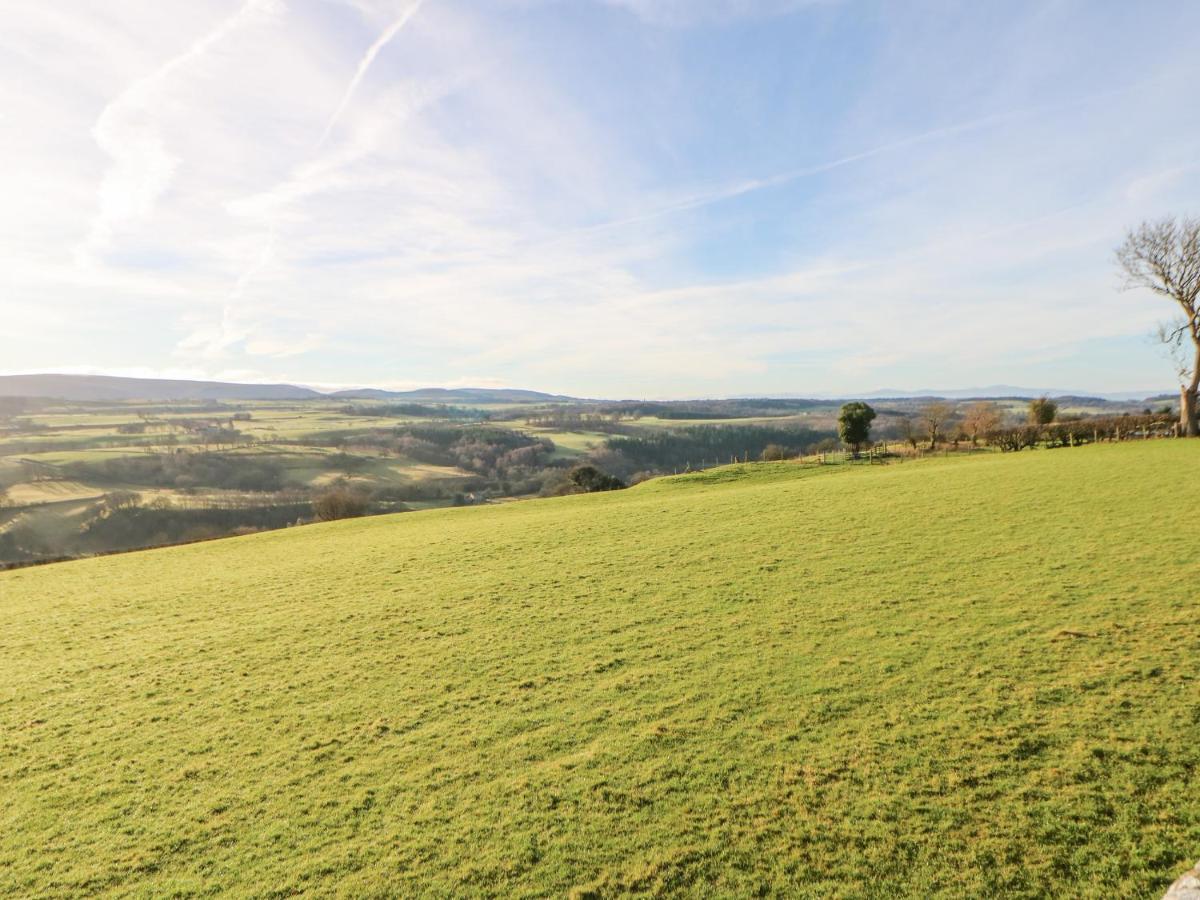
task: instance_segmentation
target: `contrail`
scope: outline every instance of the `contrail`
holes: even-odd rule
[[[206,53],[209,48],[246,23],[257,13],[277,14],[283,10],[283,3],[279,0],[245,0],[241,6],[215,28],[197,41],[183,53],[161,66],[147,81],[159,80],[170,74],[173,70],[190,62]]]
[[[357,88],[375,59],[385,46],[396,36],[418,11],[425,0],[415,0],[402,15],[390,24],[370,46],[360,60],[355,72],[334,112],[331,116],[314,148],[314,152],[320,150],[350,102]],[[248,286],[270,262],[277,237],[277,223],[279,214],[276,210],[269,219],[269,234],[262,243],[258,257],[239,277],[227,297],[223,309],[223,334],[235,303],[239,302]]]
[[[708,206],[719,202],[828,172],[868,159],[929,142],[988,128],[1005,122],[1068,110],[1130,91],[1132,87],[1126,87],[1096,92],[1075,100],[1005,111],[915,134],[833,160],[764,177],[749,179],[709,192],[689,197],[672,204],[628,217],[579,229],[583,234],[637,224]],[[1159,79],[1148,79],[1133,86],[1138,87],[1157,84]]]
[[[673,204],[620,220],[603,223],[582,230],[588,231],[627,226],[707,206],[718,202],[827,172],[870,158],[886,154],[915,145],[982,128],[1013,117],[1027,114],[1023,111],[990,116],[964,123],[939,128],[907,137],[837,159],[760,178],[751,179],[723,188],[689,198]]]
[[[177,71],[206,54],[210,48],[253,20],[258,14],[271,15],[283,10],[281,0],[245,0],[237,10],[193,43],[183,52],[165,62],[151,73],[134,82],[103,108],[92,130],[92,138],[112,162],[102,179],[99,194],[99,208],[92,222],[88,237],[76,251],[77,260],[87,259],[92,251],[104,245],[118,221],[147,216],[172,179],[177,161],[169,153],[159,135],[145,118],[152,110],[165,82]]]
[[[378,54],[400,31],[416,13],[425,0],[416,0],[413,4],[381,34],[365,53],[361,59],[356,70],[337,107],[328,122],[317,144],[318,148],[323,145],[351,100],[354,93]]]

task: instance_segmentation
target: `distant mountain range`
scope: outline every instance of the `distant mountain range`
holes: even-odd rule
[[[927,388],[911,391],[885,388],[862,395],[873,400],[897,400],[901,397],[938,397],[949,400],[998,400],[1002,398],[1019,397],[1025,400],[1035,397],[1063,397],[1098,400],[1131,401],[1162,397],[1175,397],[1168,391],[1094,391],[1064,390],[1053,388],[1023,388],[1010,384],[993,384],[985,388],[966,388],[947,390]]]
[[[90,375],[33,374],[0,376],[0,396],[49,398],[74,401],[172,400],[283,400],[320,398],[324,395],[311,389],[284,384],[242,384],[218,382],[136,378]]]
[[[920,398],[924,397],[949,399],[1016,398],[1028,399],[1043,396],[1058,398],[1091,398],[1118,401],[1133,401],[1172,395],[1159,391],[1102,392],[1023,387],[1008,385],[991,385],[993,386],[962,389],[930,389],[910,390],[882,389],[867,393],[865,397],[877,399]]]
[[[576,401],[580,398],[558,395],[528,390],[510,389],[465,388],[457,389],[430,388],[407,391],[391,391],[379,389],[364,388],[332,392],[324,396],[341,399],[371,399],[384,400],[393,399],[423,402],[452,403],[473,402],[533,402]]]
[[[518,389],[465,388],[454,389],[434,388],[400,391],[367,388],[322,392],[310,388],[287,384],[252,384],[206,381],[132,378],[94,375],[31,374],[0,376],[0,397],[36,397],[80,402],[141,400],[146,401],[191,400],[303,400],[307,399],[386,400],[438,403],[485,403],[507,402],[524,403],[581,401],[571,396]],[[1115,401],[1140,401],[1146,399],[1174,399],[1171,392],[1121,392],[1111,393],[1024,388],[1010,385],[994,385],[987,387],[943,390],[925,389],[911,391],[884,389],[853,396],[871,399],[930,398],[960,399],[983,398],[1030,398],[1044,395],[1062,398],[1094,398]],[[782,393],[775,398],[793,398],[801,395]],[[850,399],[851,394],[828,399]]]
[[[35,397],[79,402],[96,401],[245,400],[366,399],[446,403],[537,402],[567,401],[575,398],[527,390],[473,388],[451,389],[432,388],[407,391],[391,391],[367,388],[324,393],[310,388],[286,384],[257,384],[161,379],[148,379],[111,376],[56,374],[0,375],[0,397]]]

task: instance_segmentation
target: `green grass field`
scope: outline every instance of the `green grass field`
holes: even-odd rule
[[[1200,442],[1154,442],[856,467],[740,466],[649,482],[628,491],[351,521],[0,573],[0,893],[23,896],[132,895],[548,896],[681,893],[702,896],[1155,896],[1200,854],[1200,691],[1195,513],[1200,506]]]

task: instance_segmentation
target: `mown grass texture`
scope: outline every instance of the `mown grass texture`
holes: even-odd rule
[[[1193,553],[1200,443],[1164,441],[862,467],[737,466],[647,483],[624,492],[345,522],[0,573],[0,892],[15,895],[176,895],[509,896],[650,894],[847,896],[1154,896],[1200,851],[1200,671],[1196,664],[1199,565]]]

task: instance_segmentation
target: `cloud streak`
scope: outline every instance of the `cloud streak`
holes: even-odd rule
[[[0,172],[0,290],[12,369],[56,365],[256,373],[265,380],[343,383],[451,383],[470,378],[598,396],[843,392],[889,384],[1012,383],[1014,365],[1038,382],[1122,390],[1172,374],[1145,341],[1161,311],[1150,300],[1116,292],[1110,249],[1128,223],[1200,204],[1200,125],[1177,116],[1200,65],[1180,37],[1200,15],[1183,6],[1172,28],[1112,7],[1101,14],[1068,2],[1032,14],[1010,5],[953,17],[884,8],[868,24],[847,5],[767,19],[773,5],[732,2],[700,28],[660,28],[671,2],[640,17],[601,3],[374,0],[313,4],[198,0],[172,12],[149,0],[110,0],[103,12],[18,10],[0,34],[0,99],[8,166]],[[87,265],[68,265],[77,246]]]
[[[330,117],[317,143],[318,148],[325,143],[350,103],[360,84],[378,55],[400,32],[416,14],[425,0],[415,0],[408,8],[384,30],[370,46],[359,61],[354,74],[344,91],[338,105]]]
[[[345,175],[343,170],[369,153],[378,136],[369,130],[336,154],[311,160],[296,168],[287,180],[264,193],[236,199],[226,205],[231,213],[253,219],[261,214],[266,224],[267,234],[260,239],[258,252],[251,264],[239,274],[222,307],[219,328],[202,326],[178,343],[176,350],[186,357],[198,353],[204,358],[216,358],[236,344],[244,342],[248,352],[275,357],[299,355],[317,347],[322,342],[317,335],[308,334],[289,349],[276,338],[253,339],[249,330],[235,326],[238,307],[246,305],[246,295],[253,282],[276,261],[280,221],[289,206],[307,197],[345,185],[354,180]],[[356,90],[379,53],[387,46],[417,13],[425,0],[416,0],[377,37],[360,59],[353,76],[315,146],[315,151],[320,151],[350,103]]]
[[[91,132],[97,146],[111,160],[98,191],[98,209],[76,258],[85,262],[108,245],[115,231],[122,223],[151,216],[158,199],[167,190],[180,160],[167,147],[153,120],[154,111],[173,77],[197,61],[233,32],[282,11],[282,0],[244,0],[240,7],[211,30],[196,40],[183,52],[168,60],[148,75],[136,81],[103,108]]]
[[[609,5],[628,10],[646,22],[656,25],[684,27],[702,24],[725,23],[742,19],[759,19],[785,15],[809,7],[838,2],[838,0],[602,0]]]

